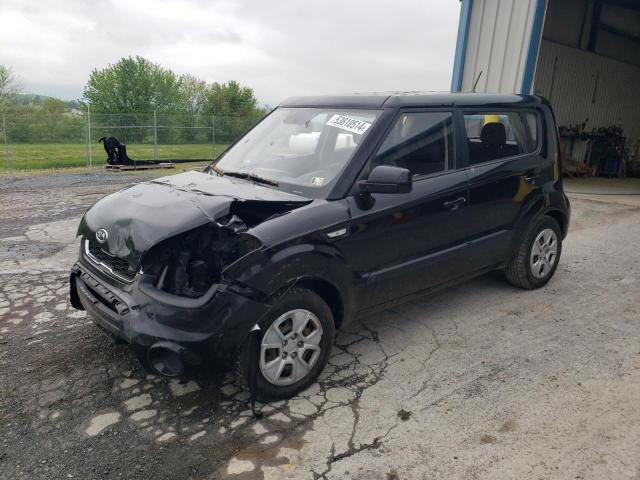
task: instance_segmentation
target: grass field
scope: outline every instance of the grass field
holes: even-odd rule
[[[82,167],[87,165],[87,153],[85,144],[10,144],[8,148],[8,156],[4,146],[0,145],[0,171],[28,170]],[[188,159],[200,160],[212,158],[212,144],[173,144],[171,145],[158,145],[158,159],[163,160]],[[137,160],[153,159],[154,153],[153,145],[143,144],[127,144],[127,153],[130,158]],[[106,154],[100,145],[92,145],[92,157],[93,165],[106,165]],[[215,156],[219,155],[228,145],[215,144]]]

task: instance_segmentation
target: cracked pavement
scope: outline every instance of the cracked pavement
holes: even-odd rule
[[[353,322],[339,330],[330,361],[317,383],[295,399],[258,405],[265,417],[257,421],[249,414],[248,395],[229,376],[215,381],[178,383],[143,373],[127,347],[112,344],[83,313],[69,307],[67,277],[79,249],[74,232],[82,212],[98,198],[141,176],[129,177],[94,173],[0,178],[0,479],[29,478],[360,479],[470,478],[639,479],[640,475],[640,257],[640,198],[572,195],[573,219],[558,271],[546,288],[531,292],[512,288],[496,273]]]

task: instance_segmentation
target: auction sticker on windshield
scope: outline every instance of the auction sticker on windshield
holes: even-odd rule
[[[334,114],[327,122],[326,125],[335,127],[352,132],[358,134],[363,134],[372,124],[367,122],[362,121],[346,116],[338,114]]]

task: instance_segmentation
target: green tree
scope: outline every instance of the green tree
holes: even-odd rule
[[[180,116],[179,123],[181,127],[181,138],[187,142],[192,142],[196,140],[197,130],[193,127],[203,126],[204,120],[201,116],[205,100],[207,89],[207,83],[191,75],[182,75],[179,80],[179,112],[185,115]]]
[[[171,71],[140,56],[123,58],[115,64],[101,70],[95,69],[91,72],[88,82],[84,90],[84,98],[88,100],[95,111],[106,113],[139,112],[150,112],[154,110],[174,110],[178,107],[179,93],[179,78]]]
[[[158,111],[158,138],[163,142],[188,141],[206,141],[211,138],[212,116],[216,117],[216,138],[218,138],[218,118],[220,118],[220,132],[227,141],[245,130],[265,113],[257,107],[257,100],[252,89],[233,81],[209,84],[191,75],[178,76],[172,71],[138,56],[124,58],[106,68],[93,70],[84,90],[84,97],[91,106],[92,113],[112,114],[102,119],[104,125],[109,125],[109,131],[99,133],[115,135],[123,141],[144,141],[150,139],[151,112]],[[136,129],[118,127],[141,125]]]
[[[109,131],[110,134],[116,134],[125,142],[129,140],[142,141],[151,133],[145,125],[150,125],[150,113],[154,111],[165,112],[176,112],[180,105],[180,80],[172,71],[138,56],[124,58],[102,70],[94,69],[84,90],[84,97],[91,105],[92,112],[127,115],[110,116],[107,123],[113,126],[141,125],[136,131],[114,129]]]
[[[0,64],[0,112],[5,110],[10,101],[13,99],[20,89],[20,82],[19,80],[11,68]]]
[[[236,81],[232,80],[225,83],[213,83],[207,90],[203,110],[206,114],[215,116],[215,124],[216,140],[223,142],[232,142],[245,132],[259,119],[264,116],[264,112],[258,108],[258,103],[252,88],[242,86]]]
[[[231,80],[225,83],[221,83],[215,82],[209,87],[206,93],[204,110],[207,114],[226,117],[231,116],[248,116],[254,114],[257,109],[257,101],[252,88],[241,86],[237,81]]]
[[[200,114],[204,105],[207,90],[207,83],[191,75],[184,75],[179,78],[179,101],[180,111],[195,116]]]
[[[41,101],[41,107],[47,132],[48,138],[53,140],[56,129],[63,119],[66,108],[64,101],[52,97],[48,97]]]

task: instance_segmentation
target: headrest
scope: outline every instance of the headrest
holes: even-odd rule
[[[505,126],[501,123],[495,122],[491,122],[493,123],[488,123],[483,126],[481,132],[481,140],[483,144],[491,146],[497,147],[505,145],[506,141],[506,131]]]
[[[409,115],[404,118],[401,131],[401,139],[405,140],[414,136],[420,133],[424,129],[423,125],[418,122],[415,116]]]

